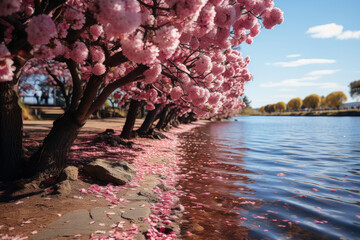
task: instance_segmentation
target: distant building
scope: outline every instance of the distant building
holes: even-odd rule
[[[350,109],[360,109],[360,102],[352,102],[350,103],[345,103],[343,106],[343,108]]]

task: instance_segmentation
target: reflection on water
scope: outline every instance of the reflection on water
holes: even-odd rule
[[[354,117],[332,118],[334,117],[240,117],[235,121],[220,122],[208,124],[183,135],[181,156],[186,161],[182,167],[183,173],[189,174],[180,183],[185,193],[181,198],[186,210],[182,232],[185,239],[360,239],[360,129],[360,118]]]

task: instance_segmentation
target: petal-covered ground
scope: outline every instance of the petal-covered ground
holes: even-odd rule
[[[167,138],[160,140],[146,139],[140,138],[132,140],[133,144],[131,149],[125,146],[112,147],[102,142],[94,143],[93,139],[107,128],[119,129],[121,122],[113,119],[108,122],[101,120],[101,125],[91,122],[83,129],[71,150],[68,159],[70,164],[80,168],[79,180],[72,184],[71,193],[66,196],[58,195],[52,195],[52,189],[33,189],[32,193],[23,194],[19,192],[10,202],[0,202],[0,239],[16,239],[41,238],[43,232],[48,232],[48,224],[63,219],[66,214],[72,213],[79,209],[88,209],[90,212],[97,207],[107,207],[106,214],[110,219],[118,213],[123,216],[126,211],[134,211],[138,208],[150,208],[151,212],[148,217],[135,222],[126,220],[109,223],[102,223],[95,219],[84,224],[84,229],[92,229],[92,234],[74,234],[73,237],[77,239],[127,239],[138,239],[139,235],[145,234],[147,239],[177,239],[179,235],[179,224],[184,207],[180,204],[178,197],[181,193],[181,187],[177,187],[179,179],[183,177],[180,173],[179,165],[181,160],[177,153],[177,147],[179,143],[178,134],[187,131],[201,123],[181,126],[173,129],[165,134]],[[123,186],[115,186],[111,184],[100,184],[82,173],[81,167],[98,158],[114,161],[124,160],[130,162],[135,168],[137,173],[130,183]],[[30,151],[38,146],[50,127],[49,122],[25,123],[25,132],[27,136],[24,141],[24,147]],[[140,206],[132,207],[134,193],[144,193],[149,200]],[[115,136],[121,132],[115,130]],[[92,227],[97,225],[99,230]],[[147,225],[149,229],[142,229]],[[148,192],[152,196],[147,196]]]

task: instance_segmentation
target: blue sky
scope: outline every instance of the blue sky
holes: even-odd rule
[[[250,56],[251,62],[248,67],[254,76],[254,79],[246,84],[245,93],[251,102],[251,106],[256,108],[264,105],[283,101],[287,103],[291,98],[298,97],[304,99],[307,95],[315,93],[321,96],[325,96],[333,91],[343,91],[348,97],[348,102],[357,101],[349,96],[349,83],[355,80],[360,80],[360,0],[274,0],[275,6],[281,8],[284,12],[284,23],[271,30],[262,28],[260,34],[254,38],[254,42],[250,46],[243,42],[241,49],[243,56]]]

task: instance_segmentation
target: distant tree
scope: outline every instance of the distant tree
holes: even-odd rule
[[[270,104],[269,104],[265,106],[264,107],[265,112],[270,113],[271,113],[270,106]]]
[[[325,104],[331,107],[336,107],[338,109],[342,106],[345,101],[347,101],[347,98],[345,94],[341,91],[337,91],[330,93],[325,99]]]
[[[303,100],[303,105],[308,108],[314,109],[320,106],[321,102],[321,97],[319,95],[315,94],[312,94],[308,96]]]
[[[302,107],[303,103],[302,99],[300,98],[294,98],[290,100],[287,105],[288,109],[294,110],[297,111]]]
[[[349,88],[350,86],[350,93],[351,97],[360,97],[360,80],[355,81],[351,82]]]
[[[265,110],[265,106],[261,106],[263,107],[260,107],[258,111],[261,113],[265,113],[266,111]]]
[[[242,98],[243,101],[246,105],[245,109],[246,108],[251,108],[251,104],[250,106],[251,102],[248,98],[249,97],[245,96]]]
[[[270,114],[271,113],[276,111],[276,104],[270,104],[269,107]]]
[[[277,110],[275,111],[282,112],[286,111],[286,106],[285,102],[279,102],[275,104],[275,108]]]

